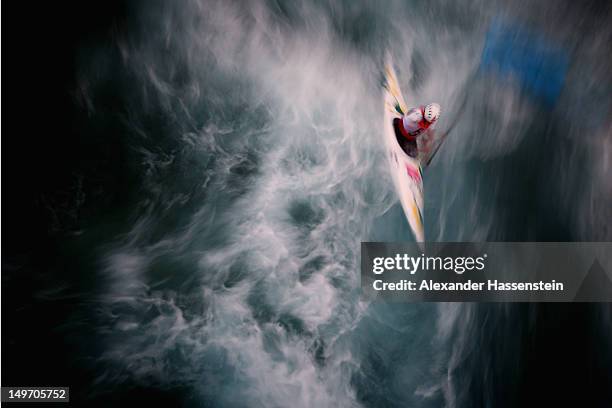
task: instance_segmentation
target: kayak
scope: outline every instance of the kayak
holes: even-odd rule
[[[384,124],[383,129],[386,151],[393,183],[401,203],[406,218],[417,242],[424,242],[423,208],[424,202],[421,157],[410,157],[400,146],[393,124],[394,118],[401,118],[408,108],[401,93],[391,58],[387,57],[385,68],[384,97]]]

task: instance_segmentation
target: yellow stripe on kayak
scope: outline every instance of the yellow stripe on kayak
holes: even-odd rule
[[[385,68],[386,76],[386,80],[389,91],[398,103],[402,112],[406,112],[407,110],[405,103],[401,94],[401,91],[399,87],[399,84],[396,77],[395,72],[392,66],[387,65]]]
[[[415,221],[416,220],[417,225],[417,229],[420,233],[423,229],[423,226],[420,212],[416,203],[413,198],[412,213],[412,217]]]

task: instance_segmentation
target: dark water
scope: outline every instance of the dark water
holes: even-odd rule
[[[610,6],[604,2],[416,2],[295,2],[157,1],[69,9],[77,13],[65,37],[55,33],[59,51],[40,51],[43,56],[65,60],[57,85],[48,85],[49,74],[39,79],[47,106],[39,126],[57,139],[42,141],[35,154],[13,168],[4,201],[12,201],[3,247],[3,372],[16,383],[70,384],[73,401],[85,405],[139,402],[186,406],[294,406],[433,407],[609,405],[612,368],[610,309],[607,305],[369,304],[359,300],[359,241],[412,239],[393,190],[381,146],[382,114],[380,72],[384,49],[392,49],[406,99],[415,105],[437,100],[444,108],[440,128],[450,126],[464,98],[466,107],[447,143],[425,175],[427,238],[442,241],[537,241],[610,240],[612,215],[610,89]],[[555,103],[543,103],[523,88],[520,80],[478,70],[489,22],[501,18],[538,34],[569,59],[564,85]],[[16,140],[17,151],[29,151],[30,143]]]

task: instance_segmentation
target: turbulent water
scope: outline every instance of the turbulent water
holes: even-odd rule
[[[124,22],[102,44],[81,51],[75,100],[81,111],[79,125],[84,138],[96,138],[120,147],[121,156],[108,159],[120,182],[100,181],[100,190],[84,197],[84,203],[112,210],[92,214],[69,239],[82,255],[80,286],[74,289],[87,305],[71,315],[84,326],[63,328],[79,338],[78,352],[97,377],[86,394],[94,397],[129,385],[179,391],[184,405],[243,407],[501,406],[522,400],[514,393],[525,367],[516,362],[539,312],[536,306],[453,304],[369,304],[359,299],[359,242],[412,240],[391,182],[382,146],[381,66],[385,50],[391,50],[408,104],[441,103],[440,129],[451,125],[464,98],[468,103],[443,149],[425,175],[425,236],[433,241],[610,240],[612,215],[610,89],[609,28],[599,6],[579,7],[569,2],[387,2],[192,1],[131,3]],[[477,72],[488,24],[501,16],[538,30],[571,57],[566,82],[556,106],[549,108],[522,92],[518,83]],[[121,199],[111,204],[104,201],[105,189],[121,191]],[[608,318],[594,326],[609,335]]]

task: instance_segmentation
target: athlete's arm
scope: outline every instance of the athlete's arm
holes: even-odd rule
[[[404,129],[410,131],[414,131],[418,127],[418,123],[422,120],[422,116],[419,109],[413,108],[406,113],[402,119],[403,121]]]

